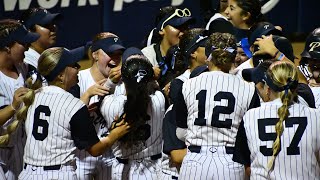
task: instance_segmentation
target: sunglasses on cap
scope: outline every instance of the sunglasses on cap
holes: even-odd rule
[[[182,17],[190,17],[191,15],[191,11],[187,8],[183,9],[184,10],[180,9],[176,9],[175,12],[164,21],[161,26],[161,31],[164,27],[164,24],[173,18],[176,17],[176,16],[181,18]]]

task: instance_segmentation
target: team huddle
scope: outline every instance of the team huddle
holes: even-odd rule
[[[63,47],[55,47],[57,32],[56,22],[64,20],[60,14],[53,14],[42,8],[32,8],[26,11],[20,20],[6,19],[0,21],[0,180],[53,180],[162,179],[290,179],[320,179],[320,124],[320,31],[319,27],[308,35],[298,66],[291,43],[282,33],[282,28],[266,21],[262,12],[259,0],[222,0],[204,28],[198,27],[190,28],[196,23],[189,9],[169,6],[161,8],[155,19],[155,28],[150,32],[145,48],[125,47],[120,37],[110,32],[101,32],[83,46],[70,50]],[[92,62],[91,67],[81,70],[78,62],[87,55]]]

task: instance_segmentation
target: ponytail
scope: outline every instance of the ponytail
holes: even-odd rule
[[[16,118],[7,128],[4,134],[5,135],[0,136],[0,145],[7,145],[9,142],[11,134],[16,130],[23,120],[24,121],[25,121],[29,107],[31,106],[34,100],[35,96],[35,90],[40,88],[41,86],[42,88],[42,82],[43,84],[42,78],[38,78],[38,77],[34,80],[32,76],[32,74],[26,81],[27,87],[29,87],[30,88],[26,94],[24,95],[22,99],[24,103],[24,106],[20,109],[18,110],[16,114]],[[38,76],[40,76],[39,73]]]
[[[279,152],[281,148],[281,137],[283,133],[284,129],[283,124],[290,114],[288,109],[290,105],[292,105],[294,101],[297,97],[296,90],[298,83],[298,74],[295,66],[289,63],[277,61],[270,66],[266,74],[265,79],[267,84],[275,93],[279,93],[282,102],[282,106],[278,109],[278,113],[279,121],[275,124],[276,135],[277,135],[272,147],[273,150],[272,157],[268,162],[267,166],[269,171],[272,171],[274,167],[275,159]]]

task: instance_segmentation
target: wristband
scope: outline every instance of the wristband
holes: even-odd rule
[[[282,60],[286,57],[285,56],[282,52],[278,58],[276,59],[280,61]]]
[[[278,54],[278,53],[281,51],[277,50],[273,57],[274,60]]]

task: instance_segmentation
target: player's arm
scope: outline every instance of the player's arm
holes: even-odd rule
[[[102,85],[106,82],[106,79],[103,79],[86,90],[80,98],[83,102],[84,104],[88,105],[91,97],[95,95],[102,96],[109,94],[109,88],[108,88]]]
[[[182,87],[178,90],[177,97],[177,101],[173,106],[174,111],[175,113],[177,129],[176,130],[176,134],[179,139],[183,141],[185,141],[186,131],[188,127],[187,124],[188,111],[187,108],[182,92]]]
[[[106,137],[100,140],[97,136],[95,129],[90,118],[88,110],[86,106],[84,106],[74,114],[69,123],[70,123],[71,131],[71,135],[77,148],[81,150],[85,149],[93,156],[98,156],[104,153],[107,149],[111,147],[113,143],[121,137],[127,132],[128,132],[129,126],[126,124],[122,125],[110,132],[110,134]]]
[[[246,171],[250,172],[250,166],[251,162],[250,157],[251,153],[249,147],[248,148],[247,138],[244,126],[244,122],[242,121],[240,124],[237,134],[236,138],[234,154],[233,155],[233,161],[237,162],[246,166]],[[250,177],[250,174],[249,175]]]
[[[163,122],[163,126],[162,130],[163,134],[163,153],[164,153],[171,156],[171,161],[175,164],[181,164],[183,159],[186,154],[187,151],[185,143],[177,138],[176,133],[175,113],[173,109],[170,110],[170,106],[164,118]]]
[[[255,45],[259,46],[260,49],[256,52],[255,51],[254,55],[265,54],[267,54],[274,58],[275,59],[285,61],[289,63],[294,64],[293,61],[295,60],[291,60],[289,59],[282,53],[277,49],[273,41],[272,35],[268,36],[264,36],[263,34],[262,38],[257,38],[253,45]],[[308,82],[306,78],[299,69],[298,73],[299,83],[303,83],[308,84]]]
[[[0,108],[0,124],[1,126],[7,122],[15,113],[18,108],[19,108],[21,103],[22,103],[22,99],[24,95],[28,92],[28,89],[23,87],[22,87],[18,89],[14,92],[13,102],[9,105],[1,107]]]

